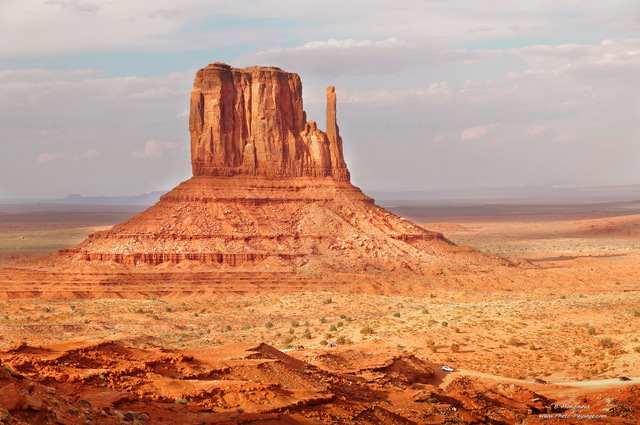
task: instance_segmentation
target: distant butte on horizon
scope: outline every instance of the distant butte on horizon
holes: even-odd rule
[[[253,67],[237,69],[221,63],[214,63],[197,72],[191,97],[190,118],[192,177],[161,197],[160,201],[140,214],[106,231],[95,233],[77,246],[49,257],[45,263],[56,268],[107,267],[119,269],[143,269],[162,270],[174,266],[184,269],[255,271],[282,271],[304,273],[402,272],[429,273],[450,265],[511,265],[507,260],[453,244],[440,233],[428,231],[379,207],[350,182],[350,175],[343,157],[342,143],[336,118],[336,95],[333,87],[327,88],[326,132],[320,131],[314,121],[307,121],[302,100],[302,86],[299,76],[273,67]]]

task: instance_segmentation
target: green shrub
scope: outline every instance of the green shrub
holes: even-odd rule
[[[610,348],[614,347],[615,343],[614,342],[611,338],[607,337],[605,338],[603,338],[598,341],[598,345],[603,348]]]
[[[458,352],[460,351],[460,347],[459,344],[455,343],[452,343],[450,346],[450,350],[453,352]]]
[[[332,325],[329,329],[330,332],[334,332],[337,331],[337,327],[334,325]]]
[[[265,327],[268,329],[273,328],[273,326],[274,326],[272,322],[267,322],[266,324],[265,322]]]
[[[188,404],[188,401],[186,399],[182,398],[177,398],[179,399],[175,399],[175,403],[177,404],[186,405]]]
[[[398,312],[397,312],[392,315],[395,317],[399,317],[402,315]]]
[[[368,325],[366,325],[360,329],[360,333],[364,335],[370,335],[374,333],[374,331],[372,327]]]

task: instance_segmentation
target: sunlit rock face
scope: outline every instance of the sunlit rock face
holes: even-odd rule
[[[306,120],[306,115],[303,109],[302,86],[298,75],[270,67],[232,68],[226,64],[214,63],[197,72],[191,97],[190,122],[192,166],[194,176],[231,176],[241,174],[272,177],[332,177],[337,180],[348,181],[349,175],[342,153],[342,143],[336,122],[336,97],[332,86],[327,91],[327,133],[318,129],[315,122]]]

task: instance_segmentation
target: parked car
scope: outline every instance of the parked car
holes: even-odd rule
[[[297,350],[302,349],[304,349],[304,346],[302,345],[297,345],[293,347],[293,348]]]
[[[539,378],[538,378],[534,379],[535,384],[536,383],[543,384],[547,384],[547,381],[544,380]]]
[[[630,381],[631,379],[631,378],[624,376],[620,376],[619,379],[621,381]]]
[[[454,369],[448,366],[442,366],[442,370],[446,371],[447,372],[453,372],[454,370]]]

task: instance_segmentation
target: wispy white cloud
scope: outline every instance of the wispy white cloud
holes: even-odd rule
[[[64,158],[66,154],[56,153],[52,153],[44,152],[46,153],[41,153],[37,158],[37,162],[42,163],[44,163],[52,161],[56,159]]]
[[[468,141],[477,140],[486,137],[489,132],[497,125],[495,124],[490,124],[488,125],[478,126],[466,128],[461,131],[460,136],[460,140],[464,141]]]
[[[45,163],[60,159],[71,160],[75,161],[85,159],[96,159],[99,155],[99,151],[93,149],[89,149],[84,152],[79,154],[59,153],[52,153],[46,152],[39,154],[37,158],[37,162],[41,163]]]
[[[161,158],[166,150],[176,149],[180,146],[174,143],[162,142],[152,139],[146,141],[143,150],[137,150],[132,152],[132,156],[135,158]]]
[[[494,57],[500,54],[490,51],[476,51],[448,48],[428,42],[414,42],[392,38],[381,40],[359,39],[328,40],[308,42],[294,47],[269,49],[261,52],[240,56],[235,62],[242,66],[257,65],[273,65],[288,69],[294,69],[301,74],[334,78],[345,75],[381,75],[397,73],[409,68],[424,67],[451,62],[471,62],[484,58]]]

